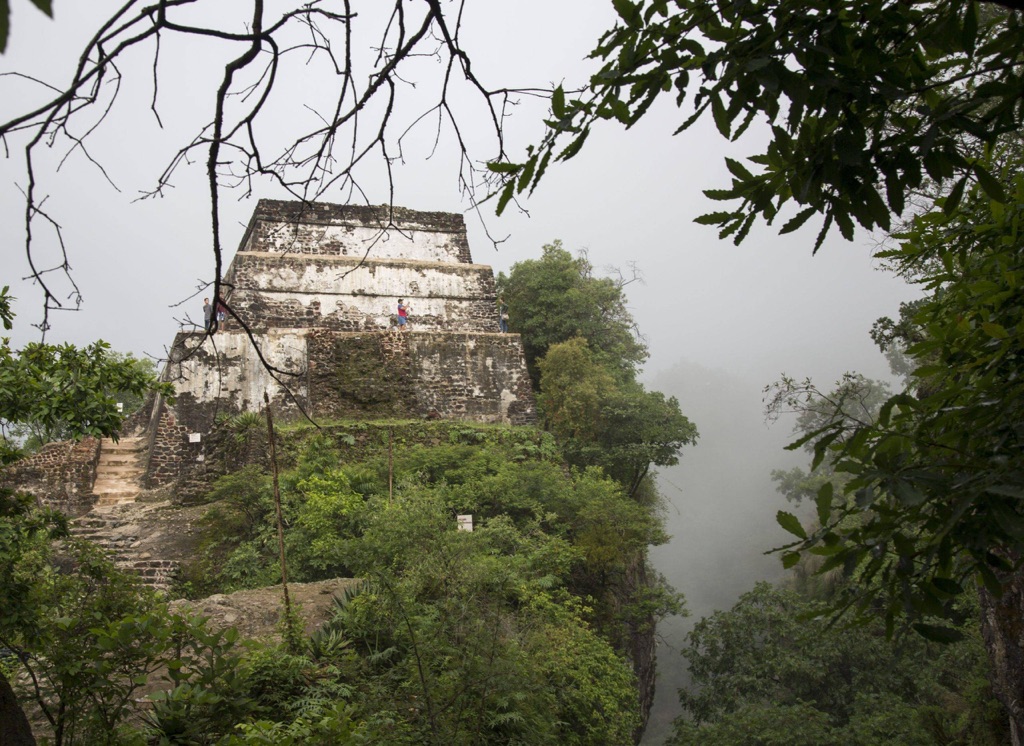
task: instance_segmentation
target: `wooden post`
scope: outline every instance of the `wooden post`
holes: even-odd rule
[[[290,648],[296,639],[295,632],[292,626],[292,616],[287,581],[287,574],[282,512],[279,488],[278,465],[277,467],[275,440],[269,396],[265,390],[264,397],[266,407],[273,481],[273,487],[279,544],[281,574],[285,612],[285,627],[288,638],[286,644]]]

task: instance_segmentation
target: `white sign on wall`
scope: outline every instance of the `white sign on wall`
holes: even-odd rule
[[[201,442],[201,433],[189,433],[189,443],[197,443]]]
[[[458,515],[457,518],[459,530],[473,532],[473,515]]]

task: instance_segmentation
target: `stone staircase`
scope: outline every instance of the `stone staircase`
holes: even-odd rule
[[[143,458],[146,443],[142,437],[136,438],[122,438],[116,443],[110,439],[102,439],[100,454],[92,493],[98,497],[94,507],[100,508],[113,506],[134,501],[141,487],[141,478],[144,472]]]
[[[95,508],[89,513],[71,522],[70,531],[73,536],[87,539],[104,549],[110,554],[116,566],[123,570],[131,571],[138,575],[142,583],[158,590],[169,590],[178,567],[177,561],[153,558],[150,553],[138,550],[139,539],[124,528],[132,526],[130,520],[118,512],[118,508]]]
[[[102,439],[93,492],[97,499],[90,512],[71,522],[70,529],[74,536],[87,539],[106,550],[119,568],[136,573],[145,584],[159,590],[168,590],[179,565],[176,561],[153,558],[151,554],[141,550],[139,537],[132,534],[133,521],[139,518],[128,513],[135,508],[135,500],[140,491],[144,465],[145,440],[141,438],[122,438],[116,443],[109,439]]]

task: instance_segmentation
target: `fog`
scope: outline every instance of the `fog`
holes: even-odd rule
[[[702,616],[727,608],[758,579],[779,580],[783,574],[778,557],[764,552],[786,541],[785,535],[775,522],[775,512],[786,505],[785,499],[776,493],[769,476],[772,469],[800,465],[807,460],[800,454],[782,450],[790,439],[790,422],[780,421],[769,427],[760,411],[762,382],[692,363],[681,363],[655,376],[651,386],[679,398],[682,409],[700,426],[699,444],[686,452],[680,464],[660,472],[659,488],[668,501],[667,526],[673,541],[651,552],[652,563],[676,589],[684,593],[690,617],[671,617],[659,625],[658,684],[655,705],[644,743],[660,743],[669,732],[672,719],[680,714],[676,690],[690,682],[684,659],[679,655],[687,633]]]
[[[585,250],[595,268],[636,266],[644,279],[626,286],[631,311],[652,352],[643,378],[649,386],[675,396],[702,434],[698,446],[686,450],[679,465],[660,473],[673,541],[651,553],[655,564],[685,596],[692,617],[663,624],[658,697],[648,743],[659,743],[677,710],[675,690],[687,680],[678,651],[685,633],[699,616],[728,606],[758,578],[779,578],[779,559],[762,553],[784,539],[773,518],[783,498],[775,494],[768,472],[804,460],[781,449],[790,437],[786,422],[768,429],[761,414],[761,389],[784,372],[828,384],[849,369],[884,377],[887,368],[866,334],[874,318],[897,313],[899,302],[914,297],[914,291],[880,270],[870,256],[875,237],[860,234],[849,244],[833,234],[812,258],[815,220],[788,237],[758,225],[740,248],[718,240],[714,229],[692,223],[696,216],[719,208],[701,190],[729,186],[723,156],[742,157],[758,152],[758,128],[738,143],[725,143],[708,121],[672,138],[682,117],[672,106],[661,105],[628,133],[610,125],[596,129],[581,157],[555,167],[524,207],[499,219],[486,204],[478,215],[459,193],[450,134],[433,153],[432,136],[408,143],[405,164],[395,164],[395,203],[419,210],[466,211],[474,260],[507,271],[515,261],[538,256],[542,245],[559,237],[570,251]],[[212,50],[168,47],[161,80],[162,129],[148,112],[151,71],[128,64],[122,105],[96,135],[91,153],[117,187],[80,151],[55,171],[69,145],[53,149],[41,187],[49,211],[61,225],[83,308],[52,318],[47,340],[83,344],[102,337],[120,351],[161,356],[183,320],[200,318],[203,286],[213,279],[209,211],[201,162],[182,171],[165,197],[136,203],[138,193],[151,188],[168,159],[207,117],[199,108],[212,80],[205,76]],[[527,85],[583,81],[591,65],[581,62],[596,38],[615,18],[610,6],[578,0],[554,4],[534,0],[513,4],[469,3],[465,33],[477,73],[491,84]],[[13,2],[11,45],[0,61],[0,72],[27,71],[54,84],[67,79],[80,45],[109,3],[77,4],[56,0],[56,22],[47,21],[27,2]],[[9,283],[16,298],[15,344],[39,337],[41,298],[25,260],[19,143],[11,139],[0,161],[0,285]],[[222,237],[229,260],[258,198],[287,197],[270,182],[256,184],[252,196],[225,195]],[[511,121],[507,146],[514,158],[541,135],[544,111],[524,100]],[[24,79],[0,78],[0,120],[25,108],[36,95]],[[368,203],[388,201],[387,183],[378,171],[364,176]],[[39,237],[51,263],[61,250],[51,237]],[[278,127],[303,112],[297,105],[281,110]],[[76,289],[59,283],[61,300],[71,301]],[[467,133],[482,124],[470,115]],[[494,247],[487,235],[508,239]],[[313,77],[300,88],[316,91]],[[425,61],[424,75],[437,75]]]

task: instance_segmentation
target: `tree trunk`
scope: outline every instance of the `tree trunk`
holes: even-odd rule
[[[1005,583],[1002,598],[996,598],[984,588],[980,589],[980,601],[982,616],[982,632],[986,648],[992,667],[992,682],[994,693],[1009,714],[1013,746],[1024,746],[1024,570],[1018,570]]]
[[[32,733],[28,720],[18,702],[12,688],[4,675],[0,672],[0,743],[4,746],[35,746],[36,742]]]

